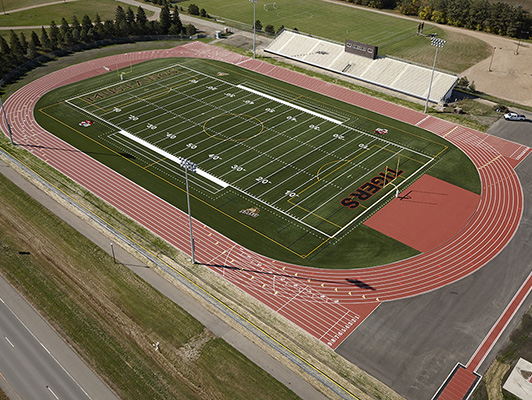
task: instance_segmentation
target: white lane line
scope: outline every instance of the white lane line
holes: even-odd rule
[[[7,336],[4,336],[5,340],[14,348],[14,347],[13,343],[9,340]]]

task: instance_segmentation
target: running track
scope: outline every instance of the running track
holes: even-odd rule
[[[81,152],[63,150],[74,148],[38,126],[33,117],[34,105],[41,96],[51,89],[107,72],[103,66],[114,68],[161,57],[195,57],[222,60],[330,96],[420,127],[442,136],[463,150],[478,168],[482,184],[481,200],[474,215],[455,237],[430,251],[410,259],[388,265],[359,270],[321,270],[283,263],[257,254],[242,247],[198,221],[194,221],[197,260],[202,263],[234,266],[241,269],[213,270],[332,348],[336,348],[381,302],[413,296],[442,287],[465,277],[480,268],[498,254],[514,235],[522,215],[523,196],[519,180],[513,168],[529,154],[530,148],[463,127],[293,72],[198,42],[193,42],[168,50],[158,50],[119,55],[93,60],[57,71],[32,82],[9,97],[5,105],[16,143],[41,146],[26,148],[60,171],[185,252],[190,252],[187,215]],[[372,291],[347,285],[346,278],[359,279],[377,290]],[[7,133],[3,120],[0,125]]]

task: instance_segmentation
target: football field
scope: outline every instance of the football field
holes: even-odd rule
[[[290,262],[321,266],[347,267],[376,265],[414,256],[418,251],[367,226],[363,223],[425,173],[473,191],[479,176],[467,156],[444,139],[423,130],[265,76],[217,61],[184,58],[154,61],[111,71],[50,92],[39,101],[36,117],[41,125],[59,137],[165,200],[186,211],[186,184],[184,164],[194,164],[195,171],[187,172],[193,217],[249,248]]]
[[[105,141],[167,175],[183,176],[182,159],[188,159],[197,165],[197,174],[190,174],[190,180],[196,189],[214,198],[229,188],[254,201],[258,207],[266,207],[326,238],[336,237],[383,202],[392,197],[434,161],[434,157],[387,140],[387,136],[360,128],[350,117],[329,109],[321,109],[282,92],[276,93],[251,81],[235,84],[224,80],[224,75],[212,76],[184,65],[176,64],[127,81],[123,81],[65,100],[69,105],[103,122],[113,129],[104,137]]]

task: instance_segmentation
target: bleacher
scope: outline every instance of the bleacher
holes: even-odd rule
[[[379,57],[373,59],[345,52],[344,45],[286,29],[263,50],[267,52],[302,62],[389,89],[426,100],[432,69],[387,57]],[[457,81],[457,76],[435,70],[429,101],[436,103],[446,100],[450,95]]]

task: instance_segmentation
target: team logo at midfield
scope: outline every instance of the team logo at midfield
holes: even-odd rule
[[[94,121],[88,120],[84,120],[86,121],[81,121],[79,124],[79,125],[84,127],[88,127],[92,125],[93,125]]]
[[[220,72],[219,73],[218,71],[217,76],[224,76],[228,75],[228,73]]]
[[[250,207],[250,208],[242,210],[240,210],[240,213],[251,216],[251,217],[255,218],[259,216],[260,209],[256,207]]]

